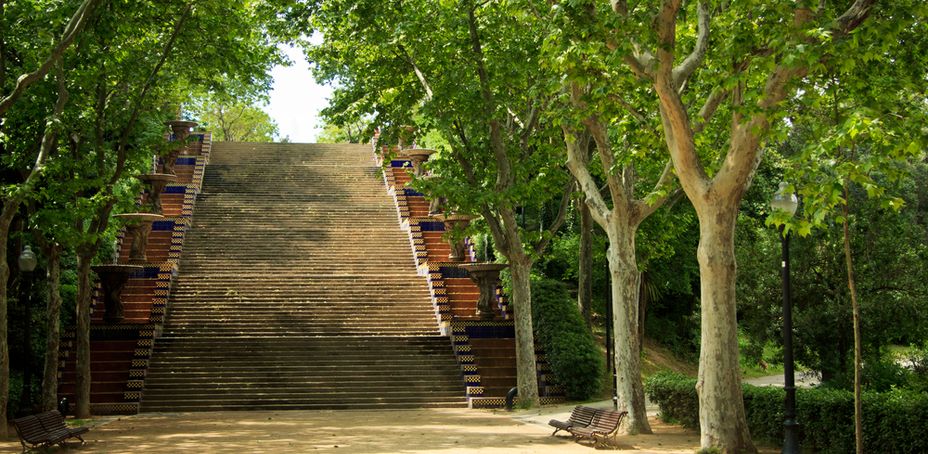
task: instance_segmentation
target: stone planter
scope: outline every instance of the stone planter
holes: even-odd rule
[[[185,120],[173,120],[164,123],[171,128],[174,135],[174,142],[177,146],[169,151],[163,158],[162,169],[162,173],[175,175],[175,169],[176,159],[182,154],[186,154],[187,150],[186,141],[190,134],[191,129],[199,123]]]
[[[451,232],[457,230],[466,228],[471,220],[475,219],[475,216],[462,214],[439,214],[432,217],[443,223],[445,228],[445,234],[451,250],[448,258],[453,261],[463,261],[467,255],[465,240],[462,238],[458,240],[453,239]]]
[[[126,237],[131,238],[131,243],[128,263],[134,265],[140,265],[148,263],[146,252],[148,237],[151,231],[153,222],[164,218],[163,215],[150,213],[126,213],[113,216],[126,220]]]
[[[192,128],[198,125],[197,122],[186,120],[172,120],[164,123],[170,127],[174,136],[174,141],[184,142],[190,134]]]
[[[124,317],[124,304],[121,299],[123,290],[131,274],[142,270],[143,266],[131,265],[115,265],[100,265],[92,266],[91,269],[99,276],[103,294],[103,299],[105,310],[103,318],[106,323],[111,324],[119,323]]]
[[[500,283],[500,272],[509,266],[508,264],[492,263],[465,263],[457,266],[467,271],[471,280],[478,286],[480,293],[477,305],[477,315],[482,318],[487,319],[492,319],[498,314],[495,306],[497,302],[496,294],[496,290]]]
[[[167,184],[175,182],[177,179],[176,175],[157,173],[147,174],[137,175],[136,178],[143,182],[146,187],[146,196],[141,207],[154,214],[163,214],[161,202],[160,198],[164,188]]]
[[[424,171],[422,164],[428,160],[430,156],[436,152],[436,150],[419,148],[409,149],[403,150],[403,154],[409,158],[412,163],[413,169],[413,175],[420,177],[424,175]]]

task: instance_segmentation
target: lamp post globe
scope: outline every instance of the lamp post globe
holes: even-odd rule
[[[18,260],[20,270],[24,272],[30,272],[34,271],[37,265],[37,259],[35,253],[31,249],[30,245],[26,245],[23,250]]]
[[[798,207],[798,197],[793,193],[789,191],[789,185],[785,182],[781,182],[773,198],[770,202],[770,206],[773,211],[782,211],[790,217],[793,217]]]
[[[790,454],[799,453],[798,432],[798,423],[796,419],[795,394],[795,378],[792,340],[792,308],[790,288],[789,251],[789,235],[783,225],[779,228],[782,251],[781,272],[783,295],[783,333],[784,365],[784,388],[785,392],[784,411],[784,442],[782,452]],[[770,203],[772,211],[780,211],[792,218],[798,207],[798,197],[790,191],[787,183],[781,182],[778,189]]]

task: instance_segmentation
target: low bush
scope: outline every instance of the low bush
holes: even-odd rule
[[[556,281],[545,279],[537,279],[532,282],[532,314],[536,342],[542,347],[555,379],[564,389],[567,398],[573,400],[586,400],[598,393],[601,388],[604,365],[603,358],[593,336],[586,326],[576,304],[563,284]]]
[[[862,399],[865,452],[908,453],[928,452],[928,394],[908,390],[894,389],[887,392],[865,392]],[[800,425],[800,444],[803,450],[827,453],[854,452],[854,408],[853,393],[845,390],[814,388],[796,390],[797,419]],[[660,405],[662,419],[696,429],[699,425],[696,380],[675,373],[659,373],[646,380],[646,391],[651,401]],[[745,385],[743,390],[747,422],[754,440],[780,445],[783,439],[783,422],[784,390],[780,388]]]

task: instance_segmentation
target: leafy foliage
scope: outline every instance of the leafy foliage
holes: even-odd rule
[[[864,433],[865,452],[915,453],[928,451],[928,394],[896,389],[886,392],[864,392],[863,397]],[[852,392],[825,388],[798,389],[796,394],[797,420],[800,425],[800,444],[804,450],[826,453],[844,453],[854,451],[854,398]],[[692,428],[698,428],[698,402],[695,385],[697,380],[671,373],[661,373],[649,378],[645,384],[649,398],[660,406],[661,418]],[[772,443],[781,443],[783,438],[783,407],[784,393],[783,388],[744,386],[743,391],[748,424],[753,437]]]
[[[214,141],[245,142],[271,142],[277,140],[279,133],[278,125],[262,108],[262,104],[248,102],[248,100],[234,99],[215,94],[208,94],[194,99],[187,107],[190,116],[199,122],[200,127],[212,132]]]
[[[868,198],[859,187],[850,192],[858,202],[849,207],[853,220],[850,231],[857,271],[857,284],[861,299],[864,357],[868,364],[878,364],[890,344],[922,344],[928,337],[928,269],[924,265],[928,259],[928,251],[923,240],[928,234],[922,189],[928,180],[928,171],[923,164],[917,164],[911,173],[892,182],[878,179],[880,186],[903,202],[903,207],[898,211],[887,206],[878,198]],[[825,381],[851,374],[853,345],[849,297],[840,230],[831,228],[812,231],[805,237],[793,236],[790,247],[794,312],[794,338],[796,359],[806,367],[821,372]],[[737,244],[739,271],[738,293],[741,326],[755,345],[780,344],[781,335],[780,242],[776,230],[762,225],[763,213],[746,210],[741,214]],[[757,186],[748,193],[746,202],[770,200],[776,168],[761,169]]]
[[[586,400],[598,393],[602,385],[601,380],[604,368],[602,355],[592,335],[586,327],[576,305],[562,283],[547,279],[535,279],[532,284],[533,302],[532,308],[535,327],[536,340],[542,347],[558,384],[562,385],[568,398],[574,400]]]

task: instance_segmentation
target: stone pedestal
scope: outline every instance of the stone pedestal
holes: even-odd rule
[[[160,198],[164,188],[168,184],[177,181],[176,175],[157,173],[145,174],[135,176],[146,185],[146,195],[142,205],[142,208],[151,213],[156,214],[163,214],[161,202]]]
[[[477,305],[477,315],[485,319],[491,319],[495,317],[497,313],[496,306],[497,301],[496,294],[496,290],[500,283],[500,271],[508,267],[508,264],[490,263],[465,263],[457,266],[467,271],[471,280],[478,286],[480,293]]]
[[[439,214],[432,217],[444,224],[445,230],[445,234],[451,250],[448,258],[453,261],[462,261],[467,257],[466,250],[466,245],[464,239],[455,240],[452,235],[453,231],[466,228],[470,221],[474,219],[474,216],[462,214]]]
[[[441,214],[443,210],[443,207],[447,199],[440,197],[430,196],[429,199],[429,205],[428,216],[434,217]],[[435,174],[421,175],[419,178],[423,180],[431,180],[437,178]]]
[[[91,269],[99,276],[102,290],[105,310],[103,318],[106,323],[111,324],[119,323],[124,317],[124,305],[121,299],[122,292],[131,274],[142,270],[143,266],[129,265],[117,265],[100,265],[92,266]]]
[[[417,127],[409,125],[404,125],[400,127],[398,137],[398,141],[397,148],[400,150],[413,147],[415,142],[415,134],[417,130]]]
[[[126,227],[126,238],[131,239],[131,245],[128,263],[134,265],[141,265],[147,263],[146,249],[149,235],[151,231],[153,222],[165,218],[162,215],[149,213],[128,213],[124,214],[118,214],[114,216],[120,218],[127,220]]]

